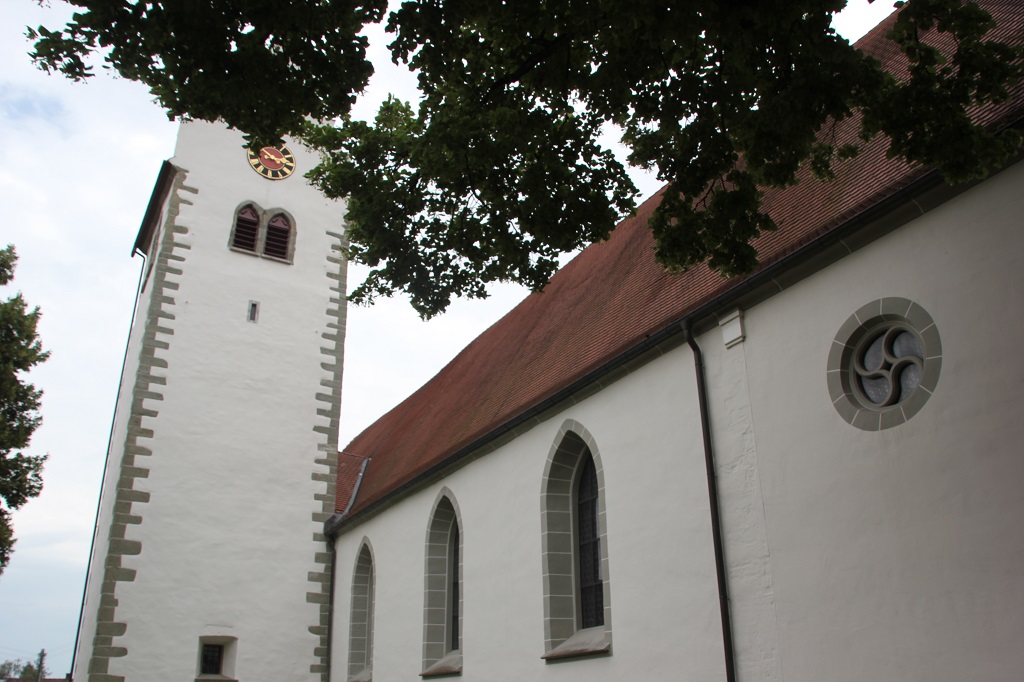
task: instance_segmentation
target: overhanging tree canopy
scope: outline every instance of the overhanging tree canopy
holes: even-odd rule
[[[672,271],[705,262],[725,276],[747,273],[758,265],[751,239],[778,226],[761,210],[761,188],[791,185],[805,163],[820,178],[830,177],[833,164],[857,153],[857,145],[831,145],[822,127],[858,114],[862,141],[885,133],[893,156],[941,169],[951,182],[980,177],[999,166],[1020,143],[1019,134],[994,135],[971,122],[970,108],[1007,97],[1007,86],[1021,76],[1021,49],[984,39],[994,20],[975,3],[956,0],[912,0],[901,11],[890,34],[910,64],[909,77],[898,79],[835,33],[829,25],[846,0],[690,0],[684,3],[643,0],[519,0],[512,2],[409,0],[388,17],[393,59],[414,69],[423,97],[417,108],[389,99],[372,123],[349,119],[349,108],[371,73],[361,28],[384,17],[385,0],[308,0],[286,4],[258,0],[72,0],[82,10],[63,30],[31,30],[38,64],[77,79],[88,77],[87,56],[97,51],[123,76],[146,83],[172,117],[221,118],[261,145],[285,134],[300,134],[327,153],[311,177],[329,196],[349,198],[351,257],[375,268],[353,295],[357,301],[404,290],[424,317],[442,311],[454,295],[483,296],[486,282],[512,280],[540,289],[557,267],[557,256],[603,238],[633,207],[635,190],[622,165],[598,139],[606,124],[619,125],[633,165],[654,169],[668,188],[652,220],[659,261]],[[951,35],[953,48],[944,54],[936,47],[937,34]],[[337,125],[315,126],[304,121],[337,119]]]

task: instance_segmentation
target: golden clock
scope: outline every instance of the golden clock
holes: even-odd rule
[[[248,160],[251,167],[263,177],[273,180],[285,179],[291,175],[295,168],[295,158],[286,146],[279,147],[264,147],[257,151],[248,149]]]

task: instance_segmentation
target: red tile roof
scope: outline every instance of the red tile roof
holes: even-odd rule
[[[336,496],[336,506],[338,511],[343,511],[352,499],[352,494],[356,488],[363,465],[366,460],[366,456],[352,455],[345,453],[339,453],[336,480],[337,491]]]
[[[725,280],[702,265],[680,275],[667,275],[655,261],[648,219],[660,200],[660,191],[617,227],[609,240],[589,247],[557,273],[542,293],[532,294],[472,342],[435,377],[358,436],[345,449],[340,459],[371,458],[350,514],[364,510],[466,448],[693,311],[741,285],[746,278]],[[881,137],[864,146],[858,157],[838,165],[836,180],[826,183],[805,177],[793,187],[765,192],[764,206],[781,228],[756,240],[762,270],[837,228],[927,175],[929,170],[886,158],[887,141]],[[1024,44],[1024,16],[1020,1],[989,1],[982,3],[999,22],[991,37],[1015,44]],[[891,71],[900,72],[901,55],[896,45],[884,38],[895,17],[890,17],[858,42],[859,48],[883,61]],[[998,127],[1017,120],[1024,110],[1024,85],[1017,85],[1008,103],[985,108],[977,114],[980,121]],[[858,120],[850,118],[838,126],[837,143],[856,140]],[[343,511],[349,503],[354,480],[344,483],[339,479],[336,510]]]

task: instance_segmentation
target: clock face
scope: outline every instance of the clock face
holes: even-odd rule
[[[286,146],[280,147],[264,147],[257,152],[251,149],[248,150],[248,159],[251,166],[257,173],[269,179],[278,180],[289,177],[295,169],[295,158]]]

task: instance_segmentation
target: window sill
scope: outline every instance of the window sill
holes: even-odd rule
[[[603,625],[578,631],[561,644],[545,654],[541,658],[547,661],[554,661],[572,658],[606,654],[610,653],[611,643]]]
[[[293,257],[282,258],[251,250],[229,245],[229,250],[233,252],[259,258],[271,261],[289,265],[293,264]]]
[[[237,246],[229,245],[229,250],[233,252],[253,256],[258,258],[261,254],[254,250],[245,249]]]
[[[284,264],[291,265],[293,262],[292,258],[282,258],[270,255],[265,253],[263,254],[257,254],[263,259]]]
[[[461,675],[462,671],[462,658],[461,651],[457,650],[449,653],[430,666],[419,675],[424,678],[445,676]]]
[[[203,674],[195,678],[195,682],[237,682],[236,678],[221,675]]]
[[[363,670],[356,674],[349,677],[347,682],[372,682],[372,670],[369,668],[364,668]]]

